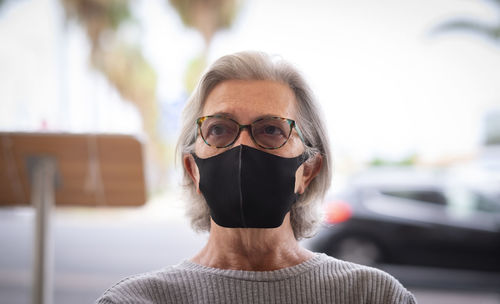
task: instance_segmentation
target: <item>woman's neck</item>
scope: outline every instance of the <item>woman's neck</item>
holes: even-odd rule
[[[227,228],[219,226],[212,221],[211,224],[210,236],[206,245],[196,256],[192,258],[193,262],[206,266],[215,268],[257,271],[266,271],[275,270],[296,265],[305,261],[313,257],[313,253],[301,247],[298,243],[294,236],[288,213],[281,226],[277,228],[268,229],[250,228]]]

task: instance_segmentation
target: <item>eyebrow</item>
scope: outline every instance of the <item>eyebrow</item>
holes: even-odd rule
[[[216,112],[207,116],[216,116],[216,115],[228,117],[234,119],[235,119],[235,116],[233,114],[226,112]]]
[[[215,113],[207,115],[208,116],[213,116],[218,115],[230,118],[234,120],[236,120],[235,114],[234,116],[233,114],[226,112],[215,112]],[[254,121],[264,118],[277,117],[281,117],[280,115],[268,114],[263,114],[265,115],[261,115],[251,120]]]

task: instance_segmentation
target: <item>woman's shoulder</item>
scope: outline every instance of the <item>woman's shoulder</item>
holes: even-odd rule
[[[324,254],[320,254],[323,262],[320,267],[319,273],[323,273],[323,280],[329,281],[332,286],[336,286],[341,285],[345,291],[360,293],[365,297],[373,298],[377,298],[378,301],[372,301],[375,303],[406,303],[411,304],[416,303],[414,296],[394,277],[385,271],[375,268],[337,259]]]
[[[167,267],[153,271],[129,276],[119,281],[106,290],[100,298],[95,302],[98,304],[105,304],[129,302],[138,303],[157,303],[155,301],[169,296],[165,293],[165,288],[172,282],[176,282],[170,277],[177,274],[176,266],[169,266]],[[167,299],[161,303],[168,303]]]
[[[380,276],[387,279],[394,279],[391,275],[377,268],[359,264],[343,260],[338,259],[330,256],[323,253],[316,253],[320,258],[322,263],[320,263],[321,267],[326,268],[329,273],[333,273],[340,276],[359,275],[363,277],[376,277]]]

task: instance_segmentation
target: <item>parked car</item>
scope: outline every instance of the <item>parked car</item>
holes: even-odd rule
[[[326,222],[316,237],[308,244],[313,250],[326,253],[338,258],[368,265],[380,263],[401,264],[489,271],[500,271],[500,203],[498,193],[479,191],[464,185],[451,183],[437,174],[410,171],[393,172],[377,171],[362,175],[349,184],[346,190],[325,202]]]

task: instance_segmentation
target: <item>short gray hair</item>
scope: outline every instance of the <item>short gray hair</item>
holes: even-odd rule
[[[317,153],[321,154],[323,159],[321,171],[311,182],[305,191],[291,209],[291,223],[295,238],[299,240],[314,235],[316,229],[322,221],[321,202],[330,185],[332,170],[330,151],[326,130],[322,119],[321,114],[311,90],[299,72],[290,64],[279,57],[260,52],[246,51],[221,57],[205,71],[193,93],[190,97],[183,112],[181,133],[177,143],[176,153],[181,162],[184,155],[193,152],[197,134],[196,119],[202,115],[202,110],[206,99],[210,92],[219,84],[228,80],[267,80],[276,81],[288,85],[295,95],[297,102],[297,123],[307,144],[305,152],[312,156]],[[188,194],[188,202],[187,214],[191,221],[192,227],[197,231],[210,231],[210,215],[208,206],[204,198],[196,192],[196,187],[183,166],[183,185]]]

